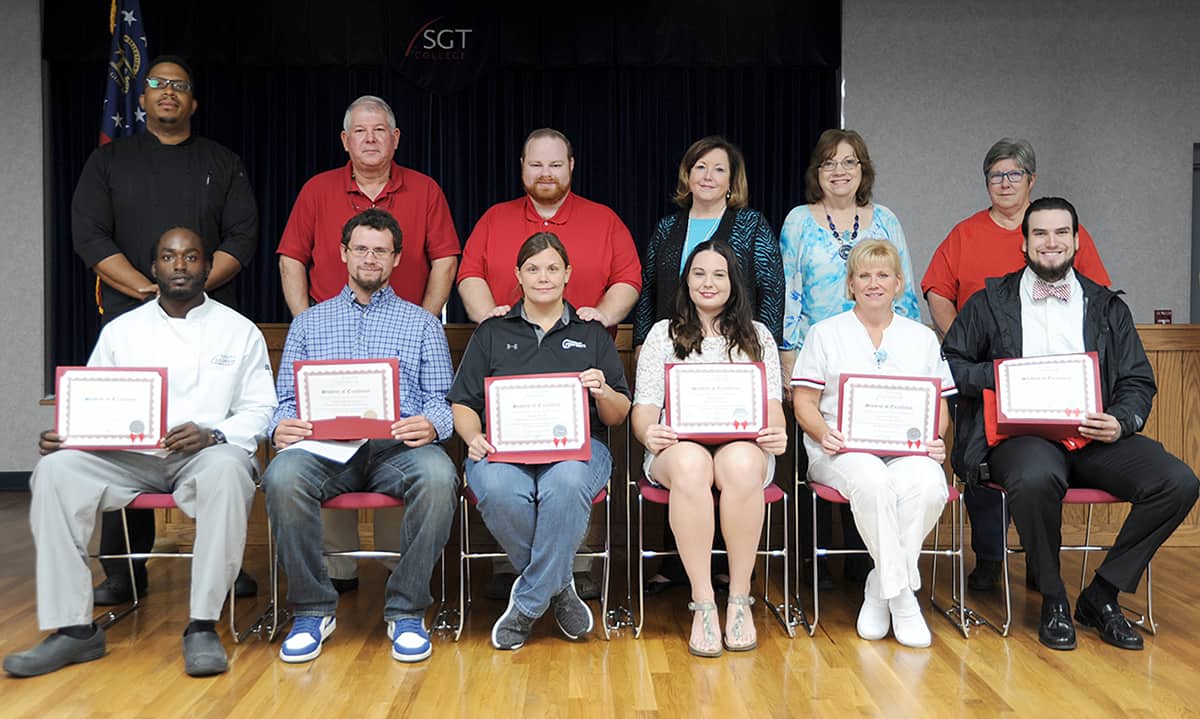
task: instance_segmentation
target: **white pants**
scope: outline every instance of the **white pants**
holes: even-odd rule
[[[948,487],[942,467],[930,458],[915,456],[883,458],[860,452],[847,452],[832,456],[821,452],[809,454],[809,479],[836,489],[849,500],[856,526],[876,567],[877,585],[883,598],[892,598],[907,590],[917,591],[921,585],[918,563],[923,540],[937,523],[948,497]]]
[[[98,510],[109,511],[125,507],[141,492],[171,492],[178,507],[197,521],[191,573],[190,619],[215,621],[242,563],[248,516],[255,492],[253,459],[244,449],[222,443],[189,455],[156,456],[126,451],[103,451],[59,450],[40,459],[32,474],[30,519],[37,553],[36,567],[39,628],[45,631],[93,622],[92,576],[87,561],[87,548],[94,529]]]

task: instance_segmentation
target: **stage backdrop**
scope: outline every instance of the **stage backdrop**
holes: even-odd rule
[[[244,159],[260,211],[260,244],[256,259],[236,279],[242,311],[257,322],[289,320],[279,287],[275,248],[300,185],[313,175],[347,162],[339,137],[345,105],[361,94],[380,94],[394,107],[402,134],[397,161],[432,176],[444,189],[462,242],[489,205],[521,195],[518,161],[521,141],[531,129],[550,125],[566,133],[576,149],[575,192],[615,208],[642,247],[658,218],[674,209],[669,200],[683,149],[700,136],[719,132],[741,146],[747,158],[752,207],[763,211],[777,230],[789,209],[803,200],[803,170],[818,133],[837,124],[841,3],[782,0],[749,3],[673,2],[573,10],[499,8],[461,11],[446,3],[357,2],[352,5],[290,1],[179,3],[142,0],[150,55],[181,54],[194,66],[199,104],[193,131],[227,145]],[[85,362],[98,325],[90,272],[73,253],[70,234],[70,198],[84,162],[96,145],[108,50],[108,0],[46,0],[44,23],[49,95],[47,111],[51,161],[49,305],[53,365]],[[451,296],[448,319],[466,320],[457,296]]]

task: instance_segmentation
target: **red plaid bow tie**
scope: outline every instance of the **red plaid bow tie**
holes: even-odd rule
[[[1053,285],[1040,279],[1036,279],[1033,285],[1032,292],[1032,296],[1033,300],[1038,301],[1044,300],[1049,297],[1055,297],[1065,303],[1070,301],[1071,287],[1070,283],[1065,283],[1058,285]]]

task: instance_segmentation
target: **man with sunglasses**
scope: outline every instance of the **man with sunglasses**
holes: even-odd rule
[[[257,204],[240,157],[217,142],[191,134],[191,119],[197,108],[194,75],[185,60],[175,56],[160,56],[151,62],[139,101],[140,113],[126,122],[144,122],[146,132],[119,138],[96,149],[85,164],[72,200],[72,233],[75,252],[100,277],[99,301],[103,324],[157,296],[158,287],[150,278],[156,240],[170,227],[185,226],[196,229],[213,264],[204,288],[211,298],[236,309],[238,300],[232,280],[254,257],[258,236]],[[95,591],[95,604],[112,605],[132,600],[132,588],[125,562],[118,560],[103,561],[107,578]],[[149,551],[154,541],[154,522],[152,510],[129,511],[130,540],[135,552]],[[124,540],[119,516],[105,513],[100,547],[104,553],[122,553]],[[254,595],[256,589],[251,578],[239,574],[238,596]],[[136,561],[134,571],[139,591],[146,590],[145,561]]]

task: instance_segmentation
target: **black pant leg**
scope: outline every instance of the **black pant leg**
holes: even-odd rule
[[[1068,487],[1069,472],[1065,449],[1060,445],[1038,437],[1024,436],[1005,440],[991,450],[988,459],[991,480],[1006,489],[1009,512],[1018,530],[1027,561],[1033,568],[1042,593],[1047,595],[1066,594],[1061,576],[1059,552],[1061,546],[1062,500]]]
[[[153,548],[156,528],[153,510],[144,509],[140,510],[127,510],[130,546],[134,553],[148,552]],[[125,553],[125,541],[120,512],[102,512],[100,551],[104,554],[118,554]],[[129,569],[125,559],[110,559],[101,561],[106,576],[127,576]],[[147,580],[146,560],[134,560],[134,574],[139,585],[145,585]]]
[[[1188,466],[1165,450],[1160,443],[1144,436],[1134,435],[1112,444],[1093,442],[1081,449],[1068,454],[1072,486],[1100,489],[1132,503],[1131,510],[1105,559],[1096,573],[1126,593],[1136,591],[1141,575],[1157,550],[1186,517],[1197,500],[1200,482]]]

